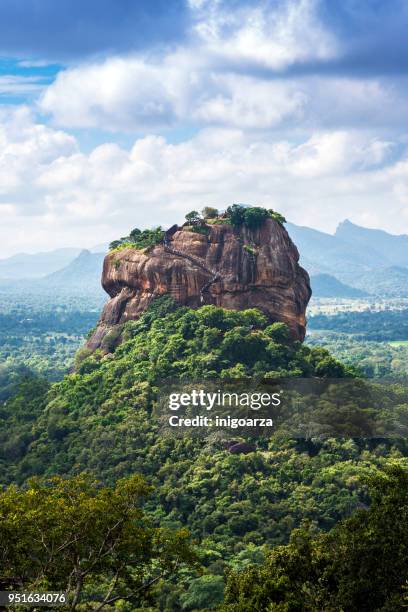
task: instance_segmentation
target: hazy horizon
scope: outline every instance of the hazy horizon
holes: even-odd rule
[[[19,255],[32,255],[45,254],[56,250],[57,249],[76,250],[80,251],[83,250],[87,250],[95,252],[103,252],[94,250],[106,244],[107,246],[112,240],[119,238],[116,234],[104,243],[100,243],[96,244],[94,243],[86,245],[74,245],[72,244],[62,245],[56,248],[40,250],[36,250],[16,251],[10,255],[0,256],[0,261]],[[308,225],[301,225],[293,223],[288,219],[285,228],[288,225],[293,225],[321,232],[319,229]],[[354,224],[365,229],[386,231],[382,228],[378,227],[370,227]],[[385,232],[390,235],[398,237],[403,236],[408,236],[408,234],[402,233]],[[342,224],[351,220],[347,219],[342,219],[336,227],[336,229]],[[129,227],[123,234],[128,234],[133,227]],[[335,236],[335,232],[322,232],[330,235]],[[180,226],[185,220],[180,220],[178,222]],[[172,222],[169,227],[174,224]],[[149,228],[153,226],[145,226]],[[163,229],[167,229],[166,225]],[[289,234],[290,236],[290,229]]]

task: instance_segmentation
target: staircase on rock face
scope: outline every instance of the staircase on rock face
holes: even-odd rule
[[[202,304],[204,301],[204,292],[209,290],[210,286],[215,282],[221,278],[220,273],[208,267],[206,263],[203,259],[185,252],[181,251],[170,246],[166,236],[163,243],[165,252],[167,252],[180,257],[186,258],[212,276],[211,277],[210,280],[203,285],[200,290],[200,300]]]

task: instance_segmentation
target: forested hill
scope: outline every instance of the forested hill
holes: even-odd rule
[[[287,327],[282,323],[271,324],[267,317],[258,310],[231,311],[207,305],[196,310],[177,306],[168,296],[155,300],[147,312],[139,319],[114,328],[104,341],[102,350],[81,349],[76,355],[76,371],[52,386],[47,397],[40,397],[37,405],[19,421],[18,415],[24,410],[24,404],[16,411],[8,404],[3,408],[7,416],[1,426],[3,432],[0,447],[0,458],[4,461],[3,481],[22,481],[33,474],[61,472],[68,473],[91,468],[108,480],[122,474],[137,470],[156,472],[157,465],[154,460],[150,469],[144,454],[151,451],[148,440],[153,434],[153,426],[149,418],[155,393],[161,381],[168,379],[187,380],[258,377],[323,376],[341,377],[348,375],[348,370],[323,349],[309,347],[293,341]],[[123,342],[116,347],[119,334]],[[9,454],[7,448],[19,449]],[[14,431],[10,437],[9,427]]]
[[[388,465],[390,455],[402,466],[405,442],[334,440],[294,440],[277,436],[259,439],[253,452],[233,454],[220,437],[212,434],[204,438],[163,437],[151,415],[160,381],[169,377],[189,380],[258,377],[348,376],[354,375],[322,348],[312,348],[292,340],[287,327],[281,323],[272,324],[258,310],[230,311],[207,305],[195,310],[178,306],[166,296],[154,301],[149,309],[139,320],[126,323],[121,329],[122,343],[115,348],[115,337],[107,337],[111,354],[83,349],[76,357],[76,371],[50,387],[43,381],[26,376],[1,406],[0,437],[1,484],[26,482],[31,476],[73,476],[84,471],[113,486],[120,477],[141,473],[154,488],[145,510],[154,524],[166,527],[187,527],[197,542],[199,558],[205,573],[203,579],[188,571],[177,583],[158,583],[155,593],[163,611],[209,609],[221,602],[227,568],[243,569],[251,563],[262,563],[268,546],[286,543],[293,529],[309,521],[315,531],[329,529],[368,500],[362,479]],[[181,608],[181,602],[189,600],[192,606]]]

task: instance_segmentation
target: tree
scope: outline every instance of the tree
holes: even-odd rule
[[[215,218],[217,217],[219,213],[217,209],[212,207],[207,206],[202,209],[202,216],[205,218],[211,218],[209,219]]]
[[[260,226],[270,215],[269,211],[261,207],[249,207],[238,204],[233,204],[232,206],[228,207],[226,211],[232,225],[238,227],[244,224],[250,228],[255,228]]]
[[[245,207],[241,205],[237,204],[233,204],[233,205],[228,207],[226,211],[232,225],[236,227],[241,226],[244,222]]]
[[[275,342],[279,344],[289,344],[291,341],[291,336],[290,331],[288,327],[285,323],[279,322],[275,322],[267,327],[264,332]]]
[[[260,226],[265,220],[270,215],[266,209],[259,207],[251,207],[244,210],[244,222],[247,227],[251,228],[255,228]]]
[[[70,609],[74,610],[89,588],[98,593],[93,609],[98,610],[120,599],[140,604],[150,587],[164,575],[172,574],[183,561],[193,563],[193,557],[187,542],[187,533],[183,530],[172,532],[151,528],[140,506],[150,489],[141,477],[135,476],[119,481],[114,488],[103,486],[82,475],[69,479],[55,477],[48,479],[32,479],[24,490],[13,486],[0,493],[0,574],[11,586],[29,590],[59,590],[69,593]]]
[[[276,221],[281,224],[286,223],[286,219],[283,215],[278,212],[277,212],[272,209],[268,209],[269,216]]]
[[[113,240],[109,245],[109,250],[113,250],[117,248],[122,244],[122,240]]]
[[[142,233],[142,231],[138,228],[134,228],[130,233],[129,235],[133,240],[137,240],[140,236]]]
[[[185,215],[185,218],[188,224],[193,225],[197,225],[201,224],[202,220],[202,219],[199,212],[195,211],[191,211]]]
[[[110,243],[110,250],[126,247],[141,249],[152,247],[162,241],[164,236],[164,232],[160,226],[154,228],[141,231],[140,229],[136,228],[133,229],[128,236],[123,237]]]
[[[402,608],[403,586],[408,577],[408,472],[396,464],[391,464],[376,476],[366,478],[372,505],[368,510],[360,509],[351,518],[344,521],[334,528],[327,538],[330,553],[330,561],[324,575],[324,579],[327,585],[326,590],[330,592],[334,608],[370,612],[374,610],[391,611]]]
[[[187,592],[181,597],[182,609],[187,611],[192,610],[200,610],[204,609],[209,610],[215,609],[223,601],[224,585],[224,581],[222,576],[210,575],[204,575],[191,581]]]
[[[227,582],[225,603],[222,609],[230,612],[274,610],[285,612],[346,610],[350,612],[390,612],[403,608],[404,586],[408,576],[408,472],[395,463],[384,468],[383,472],[367,479],[371,501],[370,509],[359,509],[352,517],[341,522],[327,534],[315,536],[310,528],[293,530],[289,545],[274,548],[262,566],[253,566],[242,572],[231,573]]]

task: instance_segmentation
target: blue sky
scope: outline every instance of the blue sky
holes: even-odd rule
[[[144,227],[181,220],[186,211],[209,204],[224,207],[235,200],[277,208],[293,222],[331,231],[346,217],[367,226],[408,233],[408,13],[408,3],[403,0],[248,0],[86,0],[1,0],[0,11],[0,257],[17,252],[72,245],[87,246],[119,236],[135,226]]]

